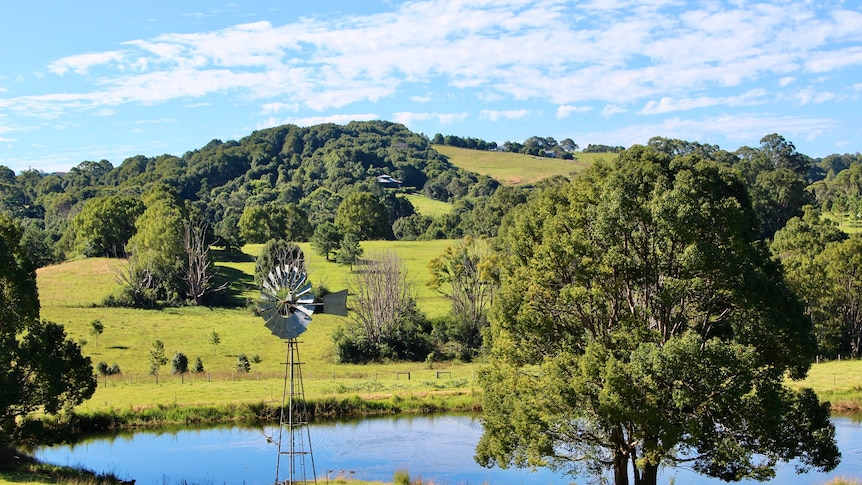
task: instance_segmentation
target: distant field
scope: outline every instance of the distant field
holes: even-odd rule
[[[474,150],[434,144],[433,148],[448,158],[451,163],[461,168],[492,177],[505,185],[528,185],[549,177],[557,175],[568,176],[572,173],[582,171],[599,158],[615,158],[616,154],[608,154],[580,153],[576,154],[577,159],[572,161],[505,152]]]
[[[862,225],[857,221],[851,220],[846,213],[825,212],[823,216],[835,222],[841,230],[849,234],[853,234],[862,233]]]
[[[403,194],[404,197],[411,202],[417,212],[424,216],[431,217],[435,217],[447,214],[451,211],[452,204],[432,199],[420,194]]]

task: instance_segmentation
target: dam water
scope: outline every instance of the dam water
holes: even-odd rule
[[[589,477],[572,476],[546,469],[535,470],[484,468],[473,461],[474,449],[483,431],[478,418],[472,415],[433,415],[372,418],[355,421],[314,424],[310,427],[311,444],[318,483],[324,484],[338,476],[373,481],[391,481],[396,470],[409,472],[411,479],[439,485],[454,484],[588,484]],[[124,480],[136,479],[136,485],[166,485],[170,484],[209,485],[231,484],[244,485],[271,484],[275,481],[277,449],[267,438],[277,432],[277,428],[219,427],[156,432],[147,431],[95,437],[70,445],[43,447],[35,451],[36,458],[49,463],[83,467],[96,472],[112,473]],[[792,465],[781,466],[771,484],[822,484],[834,477],[862,478],[862,424],[852,418],[834,418],[838,443],[842,453],[842,464],[830,474],[812,473],[797,475]],[[663,469],[659,483],[719,485],[726,482],[706,478],[684,468]],[[279,476],[283,481],[288,473],[283,465]],[[764,483],[754,481],[738,483]]]

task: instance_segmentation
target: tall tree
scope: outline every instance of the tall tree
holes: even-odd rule
[[[144,205],[139,198],[131,197],[111,196],[91,199],[86,202],[82,210],[73,220],[69,230],[74,232],[75,250],[85,256],[103,256],[118,257],[125,256],[125,247],[129,240],[136,232],[135,220],[144,212]]]
[[[628,484],[631,473],[636,484],[655,485],[659,467],[684,463],[701,473],[726,480],[769,478],[777,462],[794,461],[799,469],[832,470],[839,461],[827,404],[820,403],[812,390],[794,391],[783,384],[786,377],[804,378],[816,347],[811,325],[795,295],[785,286],[779,266],[756,239],[756,219],[743,183],[731,173],[695,154],[676,158],[652,148],[635,146],[623,152],[613,165],[598,165],[563,187],[552,187],[521,208],[501,232],[501,247],[508,248],[502,265],[501,288],[492,313],[492,363],[482,371],[484,434],[477,448],[477,460],[484,465],[547,465],[573,471],[579,469],[599,474],[611,471],[617,485]]]
[[[853,356],[857,357],[862,356],[862,237],[855,235],[847,240],[828,244],[823,252],[817,257],[817,261],[825,270],[827,289],[823,294],[823,312],[832,323],[831,327],[839,331]]]
[[[468,237],[454,246],[447,247],[444,253],[429,262],[431,277],[426,284],[443,295],[452,303],[452,311],[456,324],[452,337],[468,351],[461,354],[470,355],[481,347],[483,342],[483,332],[487,324],[488,312],[499,280],[499,267],[498,262],[487,241]]]
[[[339,206],[335,222],[341,232],[345,234],[350,233],[356,234],[362,240],[384,239],[391,236],[391,228],[389,220],[389,213],[386,207],[377,196],[369,192],[351,192]]]
[[[63,327],[58,324],[39,320],[39,304],[34,270],[19,246],[20,232],[10,217],[0,213],[0,358],[5,363],[0,368],[0,448],[15,444],[23,439],[20,419],[33,412],[41,411],[50,414],[57,414],[64,408],[76,405],[91,397],[97,386],[90,359],[82,356],[80,346],[67,338]]]
[[[833,272],[828,274],[826,268],[830,263],[833,269],[842,264],[843,258],[834,261],[830,260],[834,254],[826,255],[824,251],[828,245],[846,240],[848,236],[829,219],[823,217],[819,211],[809,208],[802,218],[794,217],[780,230],[776,233],[770,246],[774,254],[779,257],[786,272],[788,284],[806,305],[806,310],[813,323],[820,353],[832,357],[849,350],[849,340],[839,313],[830,303],[834,303],[835,282],[829,280],[839,273]]]

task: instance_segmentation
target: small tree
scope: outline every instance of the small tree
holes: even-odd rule
[[[171,374],[178,374],[182,375],[188,372],[188,359],[186,355],[180,352],[177,352],[174,357],[171,364]]]
[[[100,320],[96,319],[91,322],[91,326],[90,333],[95,339],[96,347],[99,347],[98,342],[99,336],[104,332],[104,326]]]
[[[193,369],[194,374],[195,373],[203,373],[204,371],[204,366],[200,357],[196,357],[195,365]]]
[[[240,354],[237,359],[236,367],[236,371],[242,373],[246,373],[250,372],[251,364],[248,358],[245,354]]]
[[[310,241],[312,246],[318,255],[323,255],[328,262],[330,259],[330,254],[338,249],[342,239],[342,235],[337,226],[331,222],[326,221],[316,227]]]
[[[221,342],[220,336],[218,332],[214,331],[212,331],[209,336],[209,342],[213,349],[213,354],[215,354],[217,349],[217,348]]]
[[[152,347],[149,352],[150,374],[155,376],[157,385],[158,384],[159,372],[160,367],[166,365],[168,361],[165,352],[164,344],[160,339],[153,342]]]
[[[336,262],[339,264],[348,265],[352,272],[352,267],[356,262],[358,258],[362,255],[364,251],[360,244],[358,236],[353,233],[346,233],[340,243],[338,251],[336,255]]]

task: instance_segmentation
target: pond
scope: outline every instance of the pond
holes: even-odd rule
[[[316,424],[309,427],[318,483],[326,483],[328,478],[345,476],[366,480],[391,481],[395,470],[407,470],[413,479],[419,478],[437,484],[553,484],[586,483],[584,477],[570,477],[544,469],[533,472],[516,469],[482,468],[473,461],[474,449],[483,431],[476,416],[433,415],[366,419],[358,421]],[[123,479],[136,479],[137,485],[165,485],[186,482],[200,485],[233,484],[252,485],[274,483],[278,447],[266,440],[277,428],[260,429],[232,427],[166,432],[144,432],[95,438],[69,446],[44,447],[36,451],[37,458],[49,463],[84,467],[97,472],[110,472]],[[862,424],[847,418],[834,418],[838,443],[843,455],[842,464],[829,475],[817,473],[795,475],[792,465],[779,468],[777,477],[769,483],[820,484],[835,476],[862,478]],[[717,485],[725,482],[703,478],[687,469],[663,470],[660,483]],[[280,478],[285,479],[289,473],[283,460]]]

